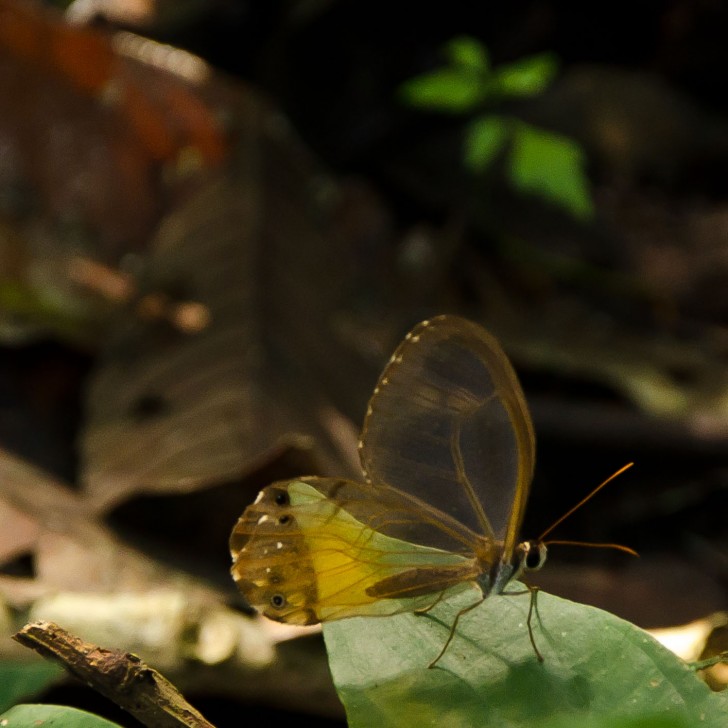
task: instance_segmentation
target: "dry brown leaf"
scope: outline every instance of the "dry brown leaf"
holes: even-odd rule
[[[325,358],[327,335],[324,318],[328,301],[312,289],[297,306],[295,295],[310,288],[305,267],[293,267],[294,273],[282,289],[278,267],[286,278],[290,275],[286,249],[300,245],[311,251],[326,245],[319,234],[311,229],[295,197],[282,209],[269,210],[266,183],[258,169],[261,140],[252,135],[236,169],[209,182],[194,197],[164,221],[155,240],[144,278],[149,294],[194,302],[206,310],[207,325],[189,334],[160,319],[122,321],[89,391],[87,424],[82,439],[84,484],[96,507],[107,507],[138,491],[188,491],[203,485],[239,479],[290,448],[317,452],[320,468],[341,472],[344,460],[354,452],[355,437],[331,413],[333,408],[311,373],[310,351],[295,348],[301,336]],[[295,340],[281,335],[289,323],[288,307],[307,320]],[[295,238],[276,234],[282,217],[298,217]],[[276,293],[287,298],[284,310],[269,305]]]
[[[28,299],[23,313],[58,331],[82,325],[75,320],[94,319],[109,332],[109,344],[88,396],[88,423],[82,435],[83,482],[96,507],[109,507],[137,491],[182,490],[239,478],[291,449],[314,453],[315,467],[340,473],[356,463],[353,430],[333,403],[345,399],[356,361],[332,340],[332,323],[351,269],[347,250],[331,231],[337,190],[294,139],[283,118],[246,88],[235,88],[190,54],[123,33],[111,35],[65,23],[60,16],[36,5],[0,0],[0,91],[18,101],[0,121],[0,144],[9,147],[6,168],[0,169],[0,188],[16,186],[38,203],[32,215],[0,217],[9,229],[0,242],[12,264],[8,286],[18,285]],[[72,312],[73,326],[48,317],[49,308],[59,318]],[[75,222],[71,235],[59,221],[70,216]],[[124,254],[128,270],[114,268]]]
[[[0,123],[0,299],[3,305],[2,333],[31,333],[40,328],[87,343],[96,341],[109,307],[74,280],[69,271],[78,255],[115,265],[125,253],[142,250],[169,202],[197,174],[218,166],[227,154],[227,140],[221,120],[222,97],[202,99],[207,67],[198,59],[148,42],[147,62],[133,57],[141,42],[67,24],[58,13],[34,3],[0,0],[0,96],[13,102],[5,105]],[[163,67],[162,58],[172,67]]]

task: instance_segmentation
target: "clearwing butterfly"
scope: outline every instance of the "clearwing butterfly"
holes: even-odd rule
[[[474,588],[473,608],[490,594],[499,593],[525,570],[542,567],[547,553],[542,540],[519,542],[519,534],[534,469],[536,439],[525,399],[515,373],[498,341],[478,324],[447,314],[418,324],[399,345],[381,375],[368,406],[359,445],[365,483],[336,478],[303,477],[277,482],[265,488],[239,519],[231,534],[232,574],[246,600],[267,617],[282,622],[304,625],[357,616],[384,616],[408,611],[423,612],[454,592]],[[457,619],[443,648],[430,667],[441,658],[454,635]],[[531,631],[529,610],[529,635],[537,656],[541,659]]]

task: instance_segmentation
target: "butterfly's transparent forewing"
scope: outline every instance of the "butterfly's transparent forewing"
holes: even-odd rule
[[[415,496],[452,517],[476,533],[503,541],[506,555],[514,550],[534,468],[535,438],[525,399],[514,371],[498,342],[479,325],[458,317],[441,316],[416,326],[394,353],[375,388],[364,423],[360,447],[363,470],[374,487],[383,484]]]

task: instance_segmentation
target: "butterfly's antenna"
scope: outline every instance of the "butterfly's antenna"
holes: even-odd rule
[[[601,548],[616,549],[634,556],[640,556],[637,552],[629,547],[621,544],[611,543],[600,543],[564,540],[550,540],[543,543],[546,545],[570,545],[595,548]]]
[[[557,520],[539,536],[538,542],[543,543],[544,538],[565,520],[590,500],[604,487],[610,482],[617,477],[633,466],[635,463],[628,463],[614,473],[595,488],[585,497]],[[579,543],[578,545],[585,545],[606,548],[615,548],[636,554],[630,548],[612,544],[583,544]],[[577,542],[554,541],[550,541],[551,544],[559,543],[566,544],[577,544]]]

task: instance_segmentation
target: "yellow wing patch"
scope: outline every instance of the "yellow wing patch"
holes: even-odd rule
[[[355,616],[387,615],[428,606],[445,590],[476,588],[473,582],[479,571],[476,558],[415,544],[382,534],[358,520],[314,486],[327,479],[281,481],[264,489],[256,502],[246,510],[233,531],[231,546],[234,562],[233,575],[246,599],[268,617],[289,623],[306,624]],[[372,509],[382,506],[373,501]]]

